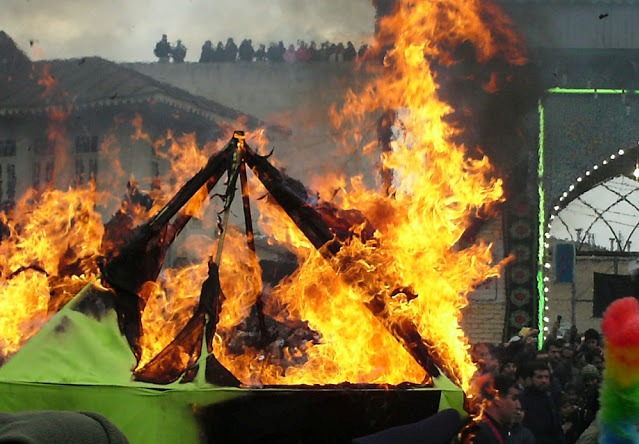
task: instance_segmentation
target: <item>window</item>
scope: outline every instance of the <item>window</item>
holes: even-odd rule
[[[16,140],[12,139],[0,139],[0,201],[3,202],[9,201],[14,202],[16,195],[17,180],[15,164],[15,159],[17,148]]]
[[[47,137],[39,137],[33,141],[32,148],[35,155],[35,159],[33,163],[32,174],[32,185],[34,189],[40,189],[49,185],[53,182],[53,178],[55,157],[55,145],[48,140]]]
[[[42,186],[50,185],[53,181],[54,165],[54,159],[43,159],[34,161],[33,166],[33,178],[32,182],[33,188],[38,189]]]
[[[17,179],[16,175],[15,164],[7,164],[7,200],[14,202],[15,201],[16,187]]]
[[[76,182],[78,185],[82,185],[97,177],[98,171],[98,159],[95,157],[81,158],[77,157],[75,163],[75,172]]]
[[[13,139],[0,139],[0,157],[14,157],[16,154],[16,141]]]
[[[98,141],[98,136],[76,136],[75,141],[75,150],[76,154],[93,153],[97,153],[99,148]]]
[[[91,180],[97,178],[98,170],[98,159],[97,154],[99,150],[98,136],[75,136],[75,151],[76,155],[75,164],[75,172],[76,182],[79,186],[87,183]]]
[[[0,201],[4,202],[9,201],[14,202],[15,200],[17,180],[15,164],[9,163],[0,164]]]

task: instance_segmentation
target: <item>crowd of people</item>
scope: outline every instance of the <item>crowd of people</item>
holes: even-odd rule
[[[308,43],[303,40],[298,40],[297,45],[291,44],[285,45],[283,41],[269,43],[268,46],[260,43],[256,48],[251,39],[244,39],[238,46],[233,38],[228,38],[226,43],[218,42],[215,46],[210,39],[202,45],[199,63],[230,62],[256,62],[289,63],[326,61],[331,62],[351,62],[365,57],[369,45],[362,43],[357,49],[351,41],[344,43],[332,43],[327,41],[319,44],[313,41]],[[186,57],[187,49],[179,39],[174,46],[169,42],[166,34],[163,34],[162,39],[155,45],[154,54],[161,63],[183,63]]]
[[[466,444],[480,444],[497,442],[513,444],[594,444],[598,442],[597,423],[595,419],[599,410],[599,392],[603,377],[604,357],[601,334],[590,328],[580,335],[574,326],[565,337],[556,337],[559,326],[557,321],[540,351],[537,345],[538,330],[524,328],[508,342],[503,344],[480,343],[472,345],[471,354],[480,369],[471,386],[476,393],[475,399],[483,400],[482,413],[461,433],[460,442]]]

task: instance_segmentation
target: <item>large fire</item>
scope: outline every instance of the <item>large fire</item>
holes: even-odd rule
[[[488,159],[470,157],[464,146],[452,142],[455,135],[464,130],[446,122],[453,109],[438,96],[438,83],[432,64],[455,64],[455,47],[471,43],[481,62],[498,56],[515,65],[525,62],[525,54],[507,19],[486,0],[399,1],[392,15],[380,20],[377,51],[386,51],[383,65],[375,66],[371,81],[360,91],[350,91],[342,108],[334,111],[335,124],[343,130],[368,127],[381,113],[392,109],[401,119],[403,128],[378,160],[393,175],[390,189],[366,187],[366,178],[326,175],[313,181],[321,204],[345,211],[357,211],[366,222],[352,227],[352,236],[331,256],[318,251],[280,207],[268,199],[258,199],[259,231],[297,255],[298,269],[271,288],[262,283],[259,259],[242,230],[219,223],[225,236],[199,236],[180,245],[195,259],[174,268],[165,267],[157,280],[143,283],[137,290],[143,307],[138,369],[142,368],[171,343],[196,310],[201,287],[208,275],[207,258],[219,258],[220,285],[225,296],[211,347],[219,362],[245,385],[364,383],[380,384],[425,383],[432,377],[397,340],[395,329],[413,325],[447,375],[465,389],[477,367],[470,361],[468,341],[459,323],[469,293],[481,282],[498,275],[502,264],[495,260],[489,242],[462,247],[459,242],[475,215],[484,213],[503,198],[502,181],[495,177]],[[7,231],[0,246],[0,309],[0,359],[10,357],[54,313],[88,282],[100,277],[96,262],[119,247],[118,240],[104,238],[105,228],[96,206],[120,197],[103,197],[92,186],[28,194],[2,220]],[[149,140],[158,155],[171,163],[171,178],[161,178],[151,192],[141,195],[133,178],[119,178],[129,182],[129,198],[122,201],[119,213],[130,230],[158,212],[173,193],[205,164],[208,156],[220,150],[217,142],[198,147],[193,136],[176,137],[171,134],[157,142],[144,133],[140,116],[134,118],[135,138]],[[285,338],[262,338],[262,342],[240,340],[257,304],[270,322],[290,327],[287,333],[304,335],[289,345]],[[184,208],[182,216],[213,220],[203,214],[219,211],[208,199],[210,190],[203,186]],[[52,115],[49,139],[57,144],[65,144],[58,115]],[[248,195],[263,196],[269,194],[253,176],[248,183]],[[363,145],[363,153],[379,153],[366,139],[347,142]],[[246,143],[262,146],[263,133],[250,133]],[[105,138],[103,155],[114,154],[113,138]],[[54,87],[49,76],[42,81],[48,91]],[[497,83],[492,75],[486,90],[495,90]],[[147,205],[134,196],[147,196]]]

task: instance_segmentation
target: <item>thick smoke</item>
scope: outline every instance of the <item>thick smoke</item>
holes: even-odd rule
[[[470,44],[465,44],[455,48],[450,48],[457,63],[447,66],[430,61],[440,85],[439,96],[456,110],[447,118],[454,126],[464,129],[456,142],[465,144],[472,156],[487,155],[496,168],[499,175],[505,179],[507,192],[526,186],[524,180],[528,177],[531,151],[536,149],[536,145],[530,145],[526,132],[526,118],[534,109],[542,91],[537,68],[532,61],[520,66],[510,65],[505,58],[496,57],[486,62],[479,62],[475,48]],[[397,0],[372,0],[378,19],[391,13],[397,5]],[[486,27],[491,27],[491,14],[485,14]],[[393,43],[383,42],[382,47],[389,46]]]

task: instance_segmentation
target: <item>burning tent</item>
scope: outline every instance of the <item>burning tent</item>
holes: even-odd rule
[[[238,132],[224,149],[213,155],[207,164],[148,222],[129,232],[113,253],[104,257],[101,266],[103,285],[89,284],[0,369],[0,382],[3,386],[5,409],[86,409],[100,411],[119,425],[133,441],[188,442],[187,435],[196,441],[194,424],[198,416],[211,442],[233,438],[233,442],[256,442],[288,424],[288,436],[322,436],[326,421],[342,424],[345,417],[355,419],[346,427],[330,427],[332,439],[345,440],[390,426],[418,420],[444,407],[462,408],[464,394],[448,378],[461,382],[453,370],[422,337],[409,319],[393,318],[386,307],[384,290],[370,297],[367,309],[395,338],[424,371],[421,384],[394,388],[370,384],[299,385],[286,387],[261,383],[258,390],[238,389],[240,385],[251,386],[251,379],[242,382],[217,359],[212,349],[224,302],[235,295],[224,295],[218,271],[227,224],[223,222],[215,260],[209,259],[207,276],[201,286],[199,301],[189,320],[166,347],[144,364],[141,347],[142,321],[144,285],[157,279],[166,249],[190,217],[182,209],[202,188],[210,192],[224,172],[229,172],[223,220],[227,218],[237,179],[241,184],[247,225],[246,242],[254,254],[245,165],[249,166],[268,191],[269,195],[286,213],[328,262],[340,255],[340,250],[356,237],[373,245],[374,230],[361,214],[353,210],[345,212],[326,205],[314,207],[300,196],[298,183],[280,172],[245,143],[243,133]],[[258,349],[265,362],[277,363],[283,375],[297,366],[295,359],[282,359],[284,350],[295,347],[292,342],[282,347],[282,337],[266,339],[274,330],[265,328],[264,315],[256,299],[262,347]],[[122,213],[108,223],[103,242],[110,240],[109,230],[122,229]],[[298,340],[296,352],[301,354],[320,340]],[[308,327],[288,324],[288,332],[313,335]],[[349,258],[337,272],[347,277],[355,258]],[[392,297],[411,294],[406,287],[391,289]],[[377,403],[382,399],[387,406],[375,413]],[[228,360],[230,352],[222,350],[216,354]],[[364,416],[352,416],[363,407],[367,408]],[[236,432],[231,424],[243,425],[243,432]],[[294,411],[297,419],[294,427],[289,422]],[[287,328],[285,319],[278,328]],[[278,405],[277,413],[267,413]],[[278,322],[270,317],[271,327]]]
[[[464,394],[476,369],[468,353],[469,344],[459,323],[469,293],[487,279],[498,275],[505,261],[493,258],[492,244],[485,241],[469,242],[465,235],[476,220],[487,218],[504,199],[503,182],[479,149],[470,154],[458,137],[463,131],[449,121],[454,110],[441,98],[433,67],[455,65],[455,49],[462,45],[472,46],[480,63],[497,57],[510,67],[526,63],[519,44],[500,15],[489,3],[443,0],[435,2],[398,1],[392,15],[379,21],[380,48],[387,52],[384,65],[368,65],[375,72],[362,94],[350,94],[336,123],[338,128],[371,128],[363,121],[385,110],[404,110],[403,130],[378,158],[385,180],[383,192],[367,187],[364,179],[329,176],[315,195],[274,166],[269,157],[255,153],[240,132],[212,154],[205,166],[162,206],[152,211],[153,197],[131,186],[121,210],[99,231],[81,232],[77,244],[82,246],[82,236],[103,239],[99,253],[72,250],[55,264],[58,275],[28,264],[0,277],[6,280],[29,279],[47,292],[45,304],[63,294],[60,311],[0,367],[0,409],[53,408],[97,410],[121,427],[133,442],[197,442],[200,429],[211,442],[284,442],[313,434],[319,442],[340,442],[390,426],[415,421],[447,406],[462,409]],[[168,247],[198,211],[226,172],[227,190],[217,196],[224,202],[218,223],[219,236],[209,245],[190,244],[190,250],[203,249],[197,261],[169,270],[162,267]],[[297,254],[298,268],[267,289],[261,277],[254,244],[249,196],[256,197],[262,231]],[[228,223],[236,183],[240,182],[246,232],[232,229]],[[347,144],[374,153],[378,140],[363,140],[363,133],[346,130]],[[481,73],[477,80],[490,90],[509,84],[509,76]],[[66,297],[79,289],[59,291],[61,274],[66,285],[82,282],[83,289],[70,303]],[[78,224],[93,217],[76,212],[68,218]],[[84,210],[82,198],[68,207]],[[77,235],[78,230],[67,229],[63,235]],[[139,213],[149,217],[140,225]],[[255,180],[245,177],[249,168]],[[90,273],[81,266],[89,262]]]

